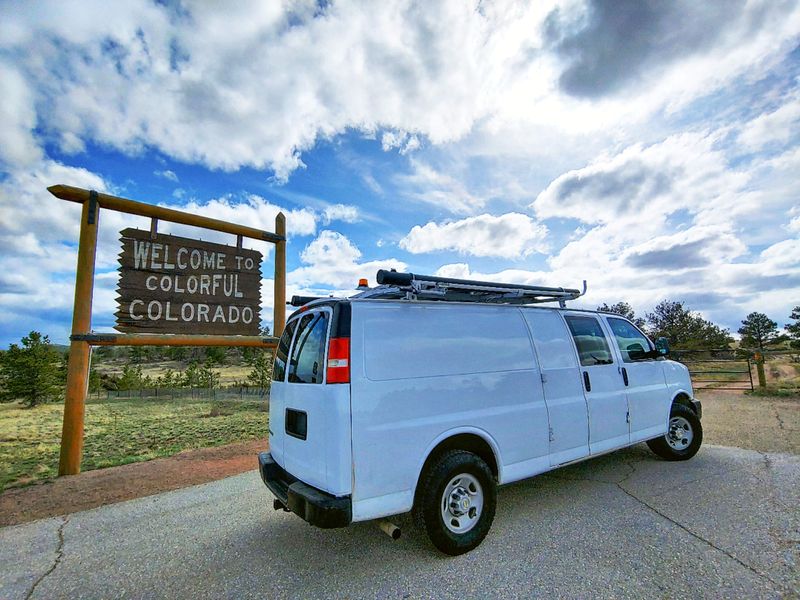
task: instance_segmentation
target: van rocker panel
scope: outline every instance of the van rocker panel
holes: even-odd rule
[[[352,507],[350,497],[334,497],[298,480],[279,466],[268,452],[261,452],[259,456],[259,470],[263,482],[283,505],[289,510],[302,518],[310,524],[322,528],[338,528],[348,526],[352,521]]]

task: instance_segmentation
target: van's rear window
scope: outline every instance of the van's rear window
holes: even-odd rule
[[[328,325],[328,312],[313,312],[305,315],[300,319],[289,363],[288,381],[292,383],[322,383],[325,371],[324,365],[325,347]]]
[[[293,333],[296,328],[298,320],[295,319],[289,322],[286,326],[278,344],[273,370],[273,381],[284,381],[289,350]]]

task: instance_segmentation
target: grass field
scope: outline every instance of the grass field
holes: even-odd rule
[[[89,401],[86,406],[85,442],[82,467],[84,471],[171,455],[183,450],[227,444],[266,436],[268,421],[265,403],[253,402],[133,398],[96,401]],[[15,404],[0,404],[0,490],[26,485],[36,481],[55,477],[57,473],[63,408],[61,403],[27,409]]]

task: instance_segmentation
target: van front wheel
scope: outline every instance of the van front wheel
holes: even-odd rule
[[[703,433],[701,423],[694,411],[682,404],[674,404],[671,409],[667,433],[663,436],[646,442],[650,449],[661,458],[672,461],[686,460],[692,458],[698,451],[702,443]]]
[[[417,522],[422,524],[434,546],[444,553],[450,555],[460,555],[477,547],[489,532],[495,514],[497,493],[494,477],[488,465],[477,455],[463,450],[453,450],[444,454],[427,468],[420,481],[414,510]]]

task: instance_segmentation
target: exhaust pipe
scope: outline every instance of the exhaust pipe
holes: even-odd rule
[[[392,523],[385,519],[383,519],[378,521],[378,527],[385,533],[393,540],[398,540],[401,536],[401,529]]]

